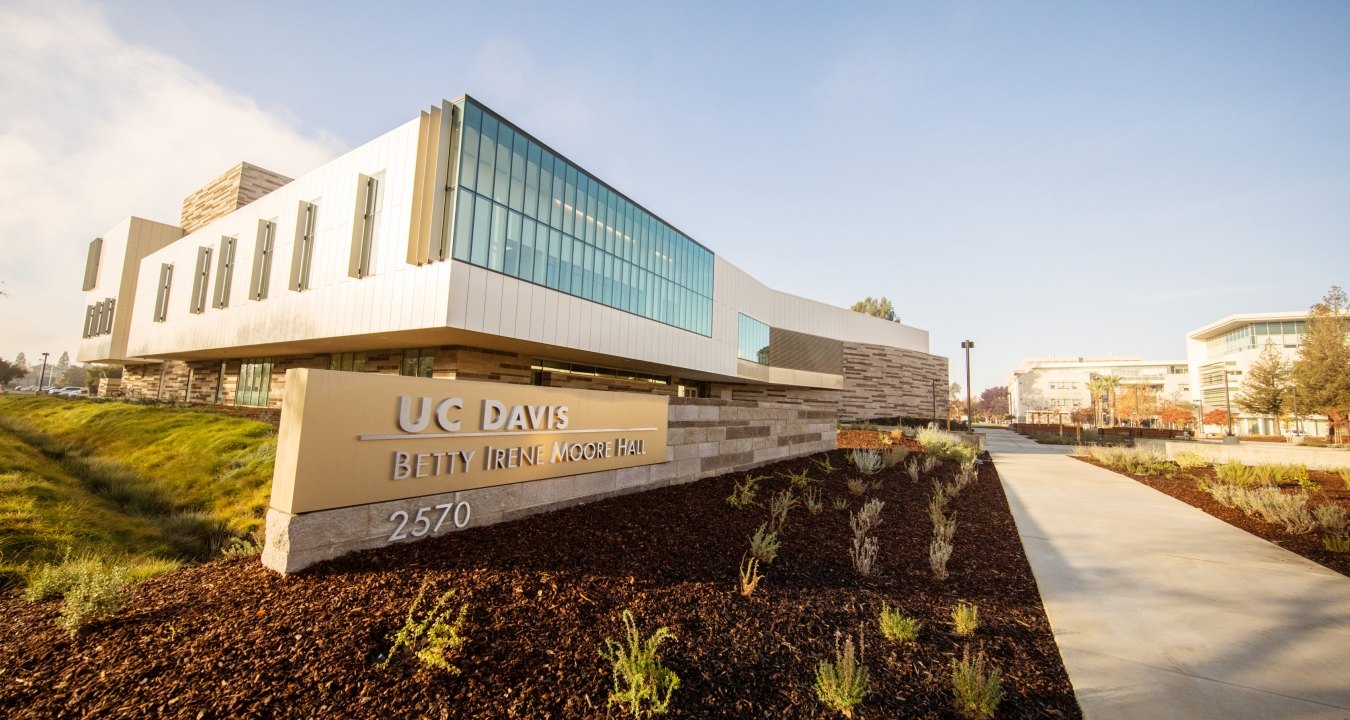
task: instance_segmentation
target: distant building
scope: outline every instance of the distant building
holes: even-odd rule
[[[1018,423],[1046,423],[1067,422],[1075,410],[1092,407],[1092,399],[1088,384],[1095,376],[1114,376],[1122,379],[1116,389],[1117,398],[1136,391],[1156,393],[1157,397],[1184,399],[1190,394],[1190,381],[1186,362],[1178,360],[1146,360],[1136,357],[1047,357],[1026,359],[1008,376],[1007,383],[1011,414]]]
[[[1231,315],[1187,334],[1187,355],[1190,368],[1191,398],[1201,404],[1205,413],[1215,409],[1231,409],[1235,435],[1277,435],[1300,429],[1310,435],[1326,434],[1326,418],[1300,410],[1296,393],[1290,396],[1289,413],[1283,418],[1256,415],[1242,410],[1236,401],[1244,380],[1268,343],[1274,345],[1288,363],[1296,360],[1306,332],[1308,311],[1297,311]],[[1205,428],[1213,433],[1223,431],[1224,427],[1211,425]]]

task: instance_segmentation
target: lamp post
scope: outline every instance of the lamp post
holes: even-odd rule
[[[41,368],[37,393],[42,393],[45,377],[45,371],[49,354],[48,352],[42,352],[43,361],[42,368]]]
[[[961,346],[965,351],[966,364],[967,414],[967,432],[973,431],[973,410],[971,386],[970,350],[974,348],[974,342],[967,340],[962,342]]]
[[[932,386],[931,401],[932,399],[932,414],[933,422],[936,426],[938,419],[936,414],[937,398],[937,384],[938,380],[935,378],[931,380]]]

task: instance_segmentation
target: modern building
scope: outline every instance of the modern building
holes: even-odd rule
[[[1248,373],[1268,344],[1277,348],[1285,361],[1291,363],[1296,360],[1307,329],[1308,310],[1298,311],[1231,315],[1189,333],[1186,338],[1193,401],[1200,403],[1206,413],[1217,408],[1231,412],[1234,435],[1279,435],[1298,429],[1310,435],[1325,435],[1326,417],[1299,410],[1296,393],[1291,395],[1289,413],[1283,418],[1256,415],[1243,410],[1236,401]],[[1212,432],[1226,431],[1224,427],[1209,424],[1205,429]]]
[[[314,368],[799,404],[832,409],[841,420],[931,415],[933,388],[947,386],[947,359],[929,353],[928,332],[770,289],[693,238],[469,96],[435,105],[410,122],[294,180],[243,163],[186,200],[179,226],[131,217],[91,243],[83,286],[88,300],[79,360],[124,365],[123,394],[168,400],[262,406],[279,404],[288,368]]]
[[[1114,376],[1121,379],[1115,391],[1118,397],[1138,392],[1164,399],[1185,399],[1189,396],[1191,383],[1186,362],[1177,360],[1157,361],[1131,357],[1050,357],[1025,359],[1007,378],[1011,415],[1020,423],[1046,423],[1067,422],[1075,410],[1094,407],[1088,383],[1098,376]]]

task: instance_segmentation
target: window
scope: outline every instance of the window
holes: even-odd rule
[[[261,300],[267,298],[274,247],[276,222],[269,220],[259,220],[253,265],[253,272],[250,287],[250,298],[254,300]]]
[[[670,376],[623,369],[619,369],[560,361],[538,359],[531,365],[535,385],[542,385],[546,375],[567,375],[614,379],[664,385],[672,383]]]
[[[208,247],[199,247],[197,257],[190,308],[190,312],[196,314],[203,313],[206,307],[207,291],[209,284],[210,265],[212,248]]]
[[[83,329],[82,337],[87,338],[91,337],[93,333],[92,329],[95,323],[95,305],[88,305],[86,309],[86,316]]]
[[[361,352],[354,353],[336,353],[330,356],[329,370],[339,371],[364,372],[365,353]]]
[[[434,347],[425,349],[413,349],[405,351],[399,374],[405,376],[432,378],[435,353]]]
[[[103,238],[96,238],[89,243],[83,286],[83,290],[87,291],[92,290],[96,287],[98,274],[101,258],[101,251],[103,242]]]
[[[313,249],[318,205],[310,202],[301,202],[299,206],[290,277],[290,288],[295,291],[302,291],[309,288]]]
[[[153,321],[158,322],[164,322],[167,318],[168,303],[172,280],[173,264],[167,263],[161,265],[161,270],[157,290],[156,304],[154,310]]]
[[[349,273],[351,277],[362,278],[371,274],[371,261],[372,249],[377,239],[382,202],[382,187],[384,172],[369,176],[361,175],[357,193],[358,207],[358,215],[354,227],[354,234],[349,265]]]
[[[99,334],[110,334],[112,330],[112,325],[114,317],[114,310],[116,302],[114,298],[107,298],[104,302],[101,325],[99,330]]]
[[[743,360],[765,365],[769,365],[770,353],[770,329],[768,325],[743,314],[738,314],[738,357]]]
[[[268,397],[270,389],[270,382],[273,364],[270,359],[257,359],[241,361],[239,379],[236,394],[236,405],[243,405],[264,407],[268,405]]]
[[[222,309],[228,306],[234,263],[236,238],[223,236],[221,240],[213,302],[214,307]]]

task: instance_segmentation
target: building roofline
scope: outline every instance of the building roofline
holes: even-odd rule
[[[1310,314],[1309,310],[1296,311],[1234,314],[1187,333],[1187,339],[1204,340],[1227,332],[1237,327],[1253,322],[1281,320],[1306,320]]]

